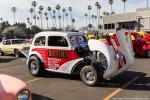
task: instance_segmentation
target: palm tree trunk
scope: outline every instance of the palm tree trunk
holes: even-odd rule
[[[64,12],[63,14],[63,29],[64,27]]]
[[[34,9],[34,14],[35,20],[34,18],[35,22],[35,27],[36,25],[36,17],[35,6]]]
[[[125,1],[124,3],[124,14],[125,12]]]
[[[101,10],[99,8],[99,16],[98,17],[99,21],[98,25],[100,25],[100,14]]]
[[[70,15],[71,21],[71,25],[73,28],[72,17],[72,12],[70,10]]]
[[[15,23],[15,11],[14,13],[14,25]]]
[[[66,28],[68,25],[68,17],[66,15],[66,24],[67,22]]]
[[[111,12],[113,12],[112,7],[112,3],[111,6]]]
[[[48,19],[47,22],[47,31],[49,29],[48,24]]]
[[[99,20],[99,12],[97,7],[97,26],[98,28]]]
[[[146,1],[147,5],[147,9],[148,8],[148,4],[149,4],[148,0]]]
[[[41,13],[41,29],[43,29],[43,25],[42,16],[42,11]]]
[[[89,9],[89,24],[91,24],[91,23],[90,19],[91,21],[90,17],[91,19],[90,11]]]
[[[86,17],[86,28],[87,26],[87,15]]]
[[[31,12],[31,23],[33,23],[33,14]]]

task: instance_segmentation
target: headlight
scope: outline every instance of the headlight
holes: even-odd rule
[[[20,91],[18,95],[17,100],[29,100],[30,96],[30,94],[29,90],[25,90],[27,89]]]

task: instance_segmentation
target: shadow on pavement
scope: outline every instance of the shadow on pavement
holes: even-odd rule
[[[15,58],[0,58],[0,63],[1,63],[12,62],[10,61],[17,59]]]
[[[54,99],[40,95],[32,93],[32,100],[54,100]]]
[[[95,87],[99,87],[112,88],[120,88],[124,85],[128,83],[130,81],[137,77],[139,77],[139,79],[138,79],[125,88],[125,89],[130,90],[137,90],[150,91],[150,77],[146,77],[146,73],[138,72],[131,71],[127,71],[117,76],[110,81],[107,81],[103,80],[96,85]],[[73,80],[80,81],[80,76],[78,75],[69,75],[57,73],[47,72],[48,73],[44,76],[42,77],[47,78],[60,78],[64,79]]]

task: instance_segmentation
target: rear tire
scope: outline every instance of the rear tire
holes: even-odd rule
[[[100,78],[99,79],[100,75],[99,77],[98,72],[95,67],[90,66],[92,65],[88,65],[82,68],[80,73],[80,77],[83,83],[89,86],[93,86],[97,84]]]
[[[41,65],[43,65],[39,59],[35,56],[31,56],[29,59],[29,62],[28,67],[29,71],[32,76],[41,76],[43,73],[45,71],[43,66]]]
[[[19,50],[14,50],[14,53],[16,58],[20,57],[20,53]]]
[[[147,53],[147,57],[150,58],[150,50],[148,50]]]

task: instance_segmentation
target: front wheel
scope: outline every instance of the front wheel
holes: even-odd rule
[[[99,79],[99,76],[97,71],[96,68],[95,68],[90,65],[86,66],[82,68],[80,73],[80,77],[83,82],[84,83],[89,86],[93,86],[96,85]]]
[[[150,58],[150,50],[148,50],[147,53],[148,58]]]
[[[14,53],[16,58],[20,57],[20,53],[19,50],[14,50]]]

